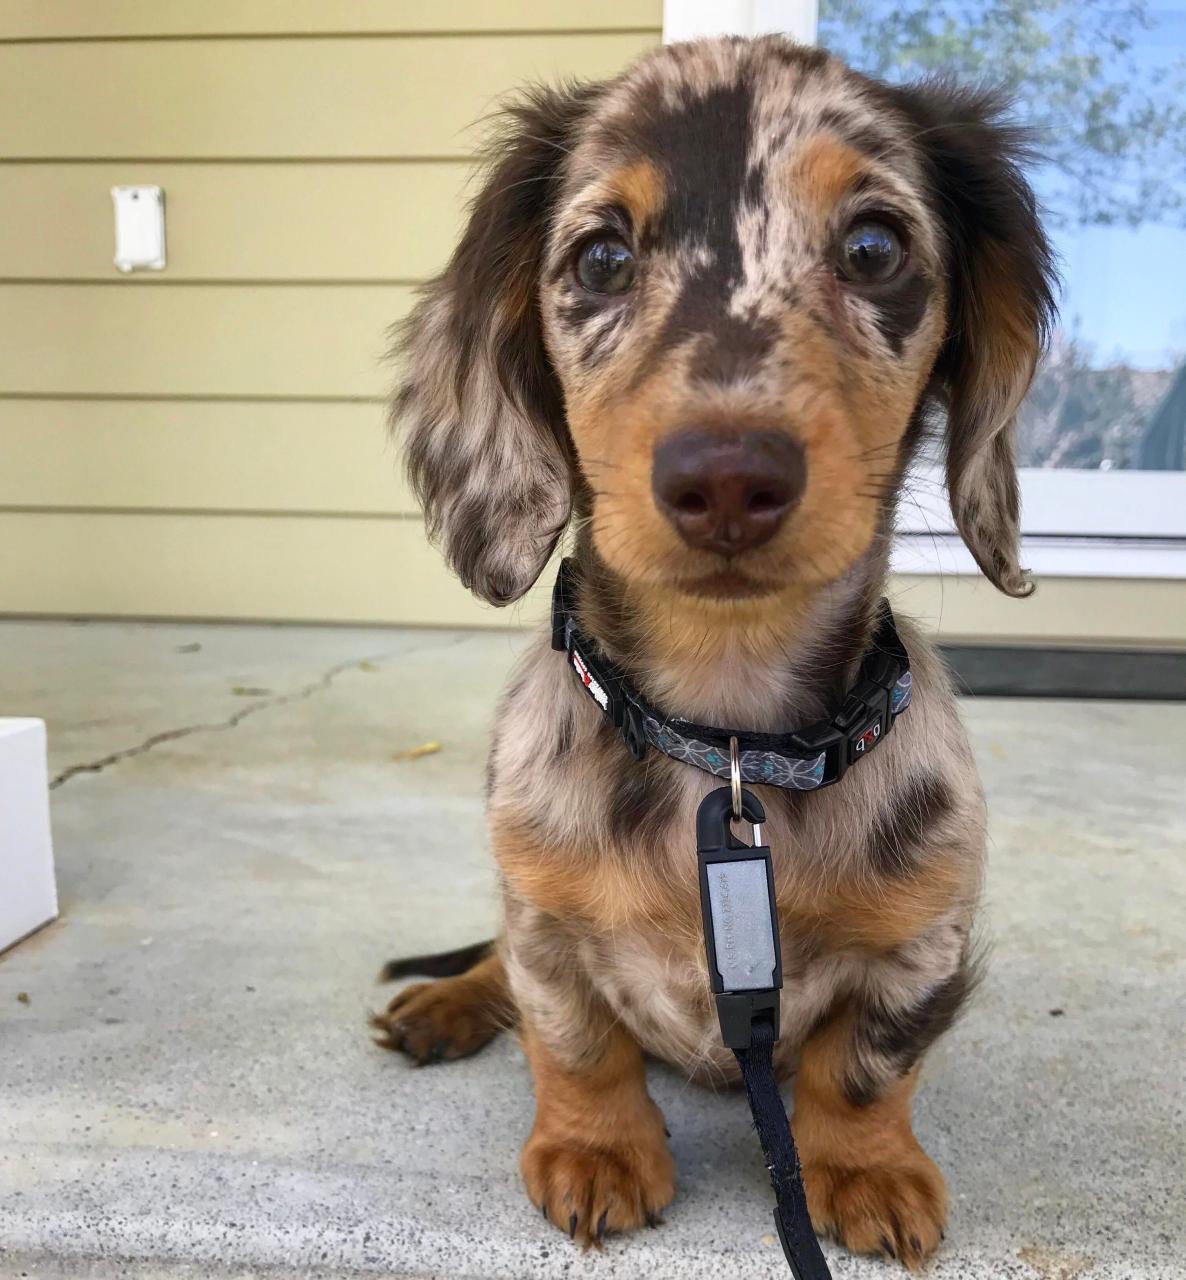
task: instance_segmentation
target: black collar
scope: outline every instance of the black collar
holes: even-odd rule
[[[565,654],[583,687],[616,728],[637,760],[643,760],[649,746],[719,777],[730,776],[730,739],[737,738],[742,782],[772,785],[792,790],[813,790],[839,781],[849,767],[873,750],[888,733],[911,702],[912,683],[908,655],[899,637],[888,602],[881,600],[877,627],[854,684],[836,714],[792,733],[772,734],[705,726],[665,714],[640,695],[625,675],[577,625],[575,614],[577,598],[575,562],[563,560],[552,595],[552,648]]]

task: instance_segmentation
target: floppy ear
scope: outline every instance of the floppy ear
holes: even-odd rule
[[[1030,155],[1025,131],[1003,122],[1008,102],[994,91],[959,89],[943,82],[930,82],[896,91],[913,126],[948,246],[948,331],[934,371],[934,394],[947,409],[946,462],[948,491],[955,524],[983,572],[1004,594],[1027,596],[1034,588],[1019,563],[1019,499],[1015,451],[1016,417],[1046,343],[1055,308],[1056,275],[1052,250],[1039,219],[1035,197],[1020,168]]]
[[[444,272],[429,285],[397,336],[396,351],[405,360],[405,376],[392,405],[392,422],[404,427],[406,466],[414,490],[423,507],[428,530],[465,586],[497,606],[519,599],[537,579],[567,523],[571,505],[570,447],[561,390],[544,349],[536,287],[546,232],[572,136],[598,89],[591,86],[561,91],[533,90],[505,112],[503,132],[492,148],[484,185],[471,205],[468,225]]]

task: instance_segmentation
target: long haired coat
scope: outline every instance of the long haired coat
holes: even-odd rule
[[[580,582],[580,624],[666,714],[754,731],[790,731],[835,709],[869,640],[887,573],[888,536],[903,473],[932,425],[939,432],[955,523],[983,571],[1007,595],[1029,591],[1019,560],[1014,421],[1043,345],[1052,307],[1051,255],[1020,167],[1024,145],[993,94],[934,83],[892,88],[855,73],[824,53],[775,37],[702,42],[657,49],[612,82],[529,92],[510,111],[460,244],[403,331],[406,379],[394,406],[429,529],[462,582],[495,605],[520,599],[571,529]],[[520,664],[501,707],[489,771],[490,836],[502,876],[506,927],[499,943],[436,963],[443,980],[403,990],[376,1021],[385,1042],[422,1062],[473,1052],[503,1025],[517,1024],[536,1084],[537,1118],[521,1164],[529,1198],[578,1243],[654,1221],[676,1192],[662,1116],[645,1089],[644,1054],[653,1054],[708,1082],[735,1078],[710,1002],[699,914],[693,815],[714,779],[654,752],[637,764],[541,635]],[[777,1067],[795,1080],[794,1124],[814,1223],[852,1248],[920,1265],[940,1243],[948,1204],[942,1176],[912,1134],[911,1101],[922,1055],[954,1019],[973,981],[971,937],[985,843],[982,797],[947,677],[928,640],[903,624],[914,676],[914,703],[883,747],[832,789],[802,794],[760,787],[774,853],[785,982]]]

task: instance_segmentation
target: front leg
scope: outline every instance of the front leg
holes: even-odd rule
[[[507,915],[513,921],[508,944],[508,972],[520,1013],[523,1043],[535,1082],[536,1114],[533,1130],[521,1156],[521,1168],[529,1197],[548,1219],[582,1245],[600,1244],[605,1232],[654,1225],[675,1194],[675,1169],[667,1144],[663,1114],[647,1092],[642,1050],[590,988],[566,929],[536,909],[523,906]]]
[[[903,989],[897,981],[882,982],[846,1005],[803,1045],[795,1087],[794,1134],[798,1143],[809,1207],[817,1233],[831,1235],[855,1253],[881,1253],[915,1270],[935,1251],[944,1234],[949,1199],[942,1174],[915,1138],[912,1126],[912,1101],[922,1054],[952,1022],[973,980],[962,946],[955,967],[928,985]]]
[[[639,1047],[619,1026],[606,1030],[604,1040],[588,1063],[574,1069],[556,1056],[532,1028],[524,1029],[524,1042],[535,1082],[537,1107],[534,1128],[522,1154],[521,1167],[528,1194],[550,1220],[584,1246],[601,1242],[605,1232],[656,1224],[660,1213],[674,1198],[676,1171],[667,1145],[663,1115],[646,1091],[644,1062]]]

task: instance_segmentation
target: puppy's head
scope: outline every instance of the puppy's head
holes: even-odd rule
[[[464,583],[495,604],[517,600],[539,575],[575,508],[601,557],[627,580],[712,601],[816,587],[843,576],[863,555],[881,527],[929,408],[946,408],[947,479],[955,522],[983,570],[1003,592],[1023,595],[1013,437],[1015,413],[1032,377],[1051,312],[1051,256],[1018,164],[1022,146],[993,95],[932,84],[900,89],[873,83],[820,52],[769,38],[706,42],[660,49],[609,84],[531,94],[513,109],[460,245],[405,327],[406,380],[395,406],[406,427],[409,470],[433,533]]]

